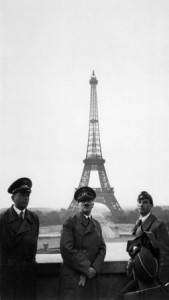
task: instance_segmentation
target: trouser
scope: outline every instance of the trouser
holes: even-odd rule
[[[0,294],[1,292],[0,299],[3,300],[35,300],[36,298],[36,263],[33,261],[10,259],[12,258],[8,259],[5,259],[1,267],[1,283]]]

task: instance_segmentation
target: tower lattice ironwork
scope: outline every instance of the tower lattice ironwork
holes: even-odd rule
[[[96,197],[95,202],[101,203],[105,205],[110,211],[113,217],[114,222],[117,222],[125,220],[125,216],[123,211],[119,204],[114,195],[114,189],[110,185],[106,172],[104,165],[105,161],[102,156],[102,152],[101,148],[99,126],[98,112],[97,97],[97,92],[96,87],[98,83],[94,71],[93,72],[92,76],[89,82],[91,86],[90,105],[89,123],[88,142],[87,147],[86,158],[82,161],[84,162],[84,166],[82,174],[78,188],[84,186],[88,186],[89,182],[90,176],[91,171],[98,171],[99,179],[100,183],[100,187],[96,188],[92,187],[96,193]],[[67,210],[65,217],[66,218],[73,215],[78,211],[77,202],[73,199],[70,205]]]

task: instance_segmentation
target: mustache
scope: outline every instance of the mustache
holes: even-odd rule
[[[84,203],[83,206],[85,207],[89,207],[91,205],[88,203]]]

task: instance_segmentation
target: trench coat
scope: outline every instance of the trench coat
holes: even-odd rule
[[[92,218],[91,219],[89,224],[87,223],[88,221],[82,213],[78,213],[78,214],[66,220],[63,226],[61,237],[60,247],[61,253],[63,259],[63,263],[61,269],[60,277],[59,298],[61,300],[94,300],[98,299],[98,275],[101,270],[105,256],[106,252],[106,246],[103,238],[102,233],[101,227],[98,221]],[[79,286],[80,275],[87,275],[89,267],[93,267],[96,271],[96,276],[91,279],[87,278],[86,282],[84,287]]]
[[[1,300],[32,300],[36,299],[36,266],[35,257],[37,249],[37,244],[39,229],[39,220],[36,214],[26,209],[25,216],[23,221],[19,219],[19,217],[15,211],[12,207],[5,211],[0,217],[0,284],[0,288]]]
[[[150,214],[144,222],[139,226],[137,225],[139,221],[138,219],[134,228],[133,227],[133,232],[135,232],[134,236],[136,237],[140,236],[143,232],[148,231],[152,232],[157,240],[160,249],[159,268],[158,274],[158,278],[160,282],[165,283],[169,282],[169,235],[165,223],[160,220],[154,215],[151,212]],[[131,279],[131,280],[120,292],[117,298],[115,298],[119,300],[124,299],[129,299],[127,298],[120,298],[125,296],[125,294],[130,292],[134,292],[139,289],[138,279]],[[127,270],[129,267],[130,270],[130,266],[131,260],[130,259],[128,263]]]
[[[160,220],[154,215],[151,213],[148,217],[142,224],[143,225],[139,226],[136,232],[135,237],[139,236],[142,232],[147,231],[149,231],[153,233],[158,242],[160,250],[159,270],[159,272],[158,276],[161,281],[165,283],[169,281],[169,235],[165,223]]]

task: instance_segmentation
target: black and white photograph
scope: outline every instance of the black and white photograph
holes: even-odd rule
[[[0,0],[0,55],[1,59],[0,78],[0,141],[1,145],[0,210],[0,300],[169,300],[169,0]]]

